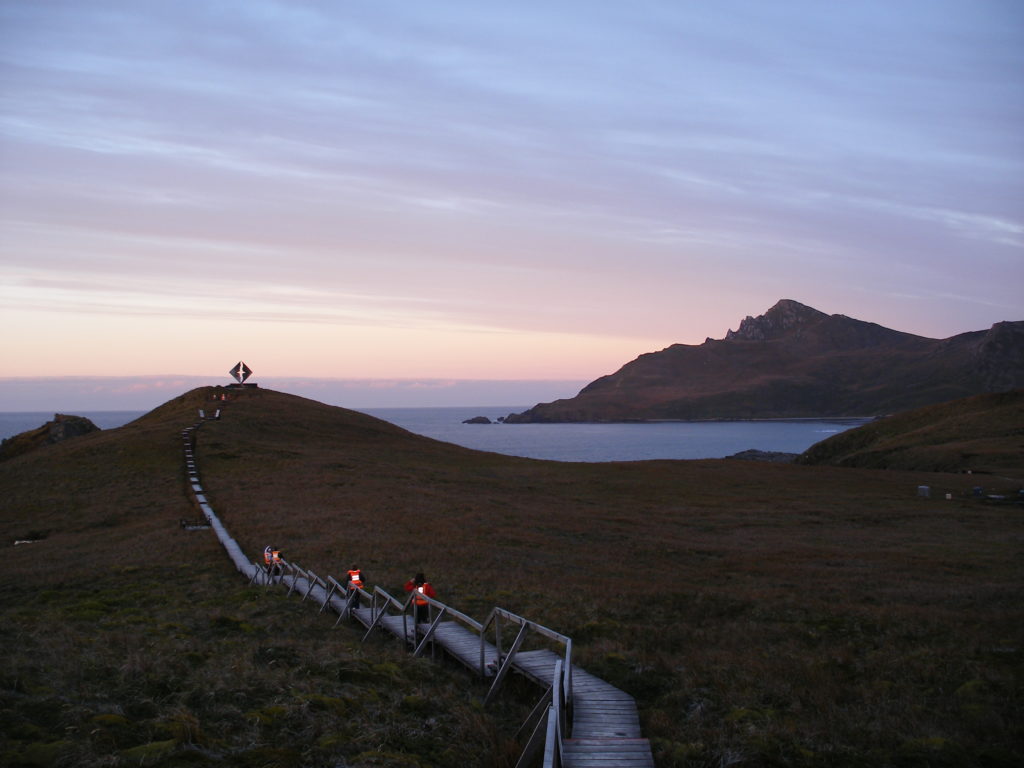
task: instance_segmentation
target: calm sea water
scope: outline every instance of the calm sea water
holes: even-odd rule
[[[866,421],[861,419],[706,422],[670,422],[639,424],[463,424],[463,420],[484,415],[493,421],[510,413],[524,411],[528,406],[516,406],[445,408],[381,408],[362,411],[421,435],[475,449],[517,456],[564,461],[598,462],[655,459],[721,458],[749,449],[800,453],[815,443]],[[53,418],[53,413],[9,413],[0,413],[0,437],[4,438],[39,426]],[[137,411],[80,412],[102,429],[116,428],[144,414]]]

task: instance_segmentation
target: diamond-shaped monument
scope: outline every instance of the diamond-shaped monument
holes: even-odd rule
[[[243,362],[240,361],[228,372],[241,386],[252,373],[251,369]]]

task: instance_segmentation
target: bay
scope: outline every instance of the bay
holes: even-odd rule
[[[463,424],[464,420],[480,416],[496,421],[500,417],[526,410],[524,406],[498,406],[494,407],[432,408],[369,408],[365,412],[419,434],[474,449],[524,457],[562,461],[592,462],[658,459],[686,459],[723,458],[749,449],[800,454],[816,442],[871,420],[859,418],[694,422],[511,424]]]
[[[464,424],[465,419],[483,416],[496,422],[498,418],[525,410],[527,405],[483,407],[379,408],[359,410],[420,435],[478,450],[530,458],[582,462],[722,458],[750,449],[775,452],[800,453],[823,439],[864,423],[868,419],[817,419],[704,422],[677,422],[590,424]],[[53,412],[0,412],[0,438],[5,438],[40,426],[53,418]],[[115,428],[144,415],[144,411],[96,411],[79,413],[103,429]]]

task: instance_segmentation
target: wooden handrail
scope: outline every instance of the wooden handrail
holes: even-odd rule
[[[469,616],[436,599],[420,594],[419,598],[424,600],[432,606],[444,611],[448,615],[458,619],[478,632],[483,631],[483,625]],[[411,592],[410,597],[415,596]]]
[[[557,718],[552,711],[554,707],[552,704],[547,720],[547,732],[545,742],[545,747],[544,756],[542,764],[543,768],[561,768],[560,741],[558,740],[557,727]]]
[[[378,586],[375,585],[372,598],[372,619],[367,631],[364,635],[363,640],[365,641],[380,622],[386,615],[386,609],[389,605],[396,608],[402,612],[403,618],[403,635],[408,637],[408,627],[406,623],[405,606],[384,590]],[[383,597],[383,605],[378,605],[378,596]]]
[[[562,667],[562,677],[561,686],[568,703],[567,709],[571,709],[571,705],[573,693],[572,654],[572,639],[545,626],[525,618],[500,607],[494,607],[481,628],[481,661],[484,655],[484,638],[486,629],[493,621],[495,625],[495,636],[499,661],[504,657],[501,647],[500,622],[502,618],[554,640],[563,644],[565,649]],[[518,648],[509,651],[508,657],[512,657]],[[496,690],[492,684],[492,691]]]

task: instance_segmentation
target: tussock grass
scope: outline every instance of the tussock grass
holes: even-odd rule
[[[355,560],[370,578],[396,595],[412,573],[423,569],[444,601],[481,619],[495,603],[574,638],[577,662],[636,696],[658,766],[1015,765],[1022,759],[1021,511],[986,505],[969,497],[977,476],[716,461],[562,464],[479,453],[418,437],[363,415],[272,392],[251,391],[226,406],[223,419],[198,430],[198,467],[215,509],[243,548],[254,557],[268,543],[280,545],[289,559],[337,577]],[[501,763],[511,749],[494,713],[481,713],[462,678],[395,654],[387,673],[307,606],[282,601],[241,589],[210,535],[175,531],[183,499],[178,435],[210,393],[198,389],[111,435],[90,436],[0,465],[0,482],[14,505],[3,519],[4,528],[46,527],[55,531],[43,542],[13,551],[6,591],[17,598],[5,612],[15,625],[57,624],[57,609],[33,598],[63,582],[79,590],[77,627],[84,631],[104,610],[119,617],[116,631],[137,644],[150,637],[145,612],[84,587],[97,571],[112,585],[125,582],[116,568],[135,565],[160,584],[150,561],[160,557],[186,595],[194,574],[205,574],[200,591],[161,621],[186,627],[181,647],[222,679],[222,710],[204,699],[198,676],[168,691],[145,688],[144,653],[102,634],[118,652],[89,674],[144,688],[117,694],[122,701],[150,698],[160,714],[178,712],[216,746],[179,740],[169,756],[160,757],[167,732],[146,724],[145,742],[115,747],[122,750],[152,744],[154,762],[213,749],[240,756],[244,738],[223,746],[220,733],[236,729],[260,749],[298,750],[305,765],[341,753],[351,765],[459,765],[469,753]],[[339,725],[354,711],[345,693],[361,679],[381,700],[365,726],[403,735],[367,745]],[[426,701],[457,744],[470,745],[456,758],[420,731]],[[257,695],[263,677],[298,690],[301,696]],[[70,672],[57,690],[74,690],[73,700],[88,701],[87,687]],[[274,625],[289,642],[268,642],[268,620],[280,610],[287,619]],[[165,686],[187,671],[176,658],[157,679]],[[176,601],[153,585],[138,602]],[[59,664],[53,650],[33,655],[42,670]],[[1015,483],[987,477],[991,490],[1016,490]],[[75,637],[53,633],[55,646],[74,647]],[[189,541],[186,570],[174,542]],[[301,752],[314,734],[324,753]],[[915,495],[921,484],[933,486],[932,499]]]
[[[65,584],[35,594],[27,587],[7,588],[5,616],[0,635],[7,654],[0,672],[0,764],[9,765],[224,765],[284,766],[385,765],[466,765],[486,753],[496,766],[516,751],[509,735],[496,725],[495,715],[521,716],[515,701],[486,716],[479,705],[480,693],[459,672],[409,657],[395,642],[359,643],[361,633],[344,627],[335,629],[307,603],[239,584],[237,575],[206,554],[205,561],[191,555],[176,565],[110,571],[87,583]],[[381,763],[382,751],[404,758]]]

